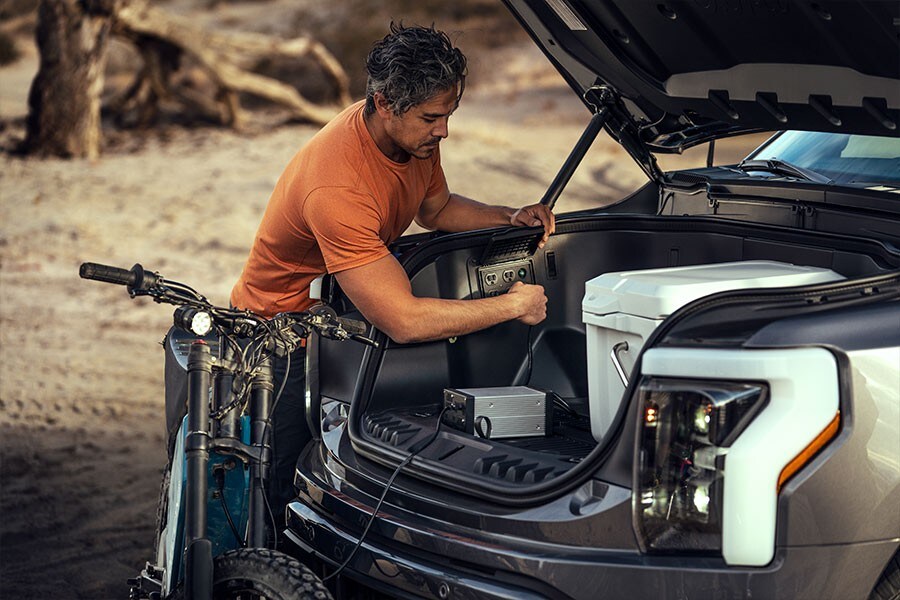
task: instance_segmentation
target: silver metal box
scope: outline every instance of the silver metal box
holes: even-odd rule
[[[444,406],[449,408],[444,419],[452,426],[480,437],[493,439],[536,436],[545,436],[551,423],[550,410],[545,393],[525,386],[512,386],[512,387],[444,389]]]

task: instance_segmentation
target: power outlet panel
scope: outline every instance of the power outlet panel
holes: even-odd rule
[[[479,267],[477,270],[479,286],[482,297],[491,297],[506,293],[515,282],[519,281],[530,284],[534,284],[534,271],[531,259]]]

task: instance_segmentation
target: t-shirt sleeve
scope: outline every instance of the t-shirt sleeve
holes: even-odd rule
[[[382,218],[372,197],[347,188],[321,188],[308,195],[303,207],[303,217],[315,237],[323,257],[327,271],[334,273],[368,264],[385,256],[390,253],[379,233],[382,227]]]

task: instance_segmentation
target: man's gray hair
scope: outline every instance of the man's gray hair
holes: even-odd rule
[[[367,57],[366,66],[368,72],[365,114],[370,115],[375,112],[374,94],[382,93],[395,115],[401,114],[460,83],[459,94],[461,98],[466,76],[466,58],[460,50],[454,47],[446,34],[431,27],[427,28],[418,26],[407,27],[391,22],[391,33],[375,44]]]

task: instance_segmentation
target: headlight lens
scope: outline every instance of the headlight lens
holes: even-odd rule
[[[635,526],[643,551],[721,551],[722,503],[724,468],[728,448],[765,404],[769,393],[765,384],[654,378],[643,379],[639,392],[641,418],[638,427],[638,466],[635,485]]]
[[[181,329],[202,337],[210,333],[213,327],[212,317],[209,313],[203,310],[188,306],[182,306],[175,309],[174,318],[175,325]]]

